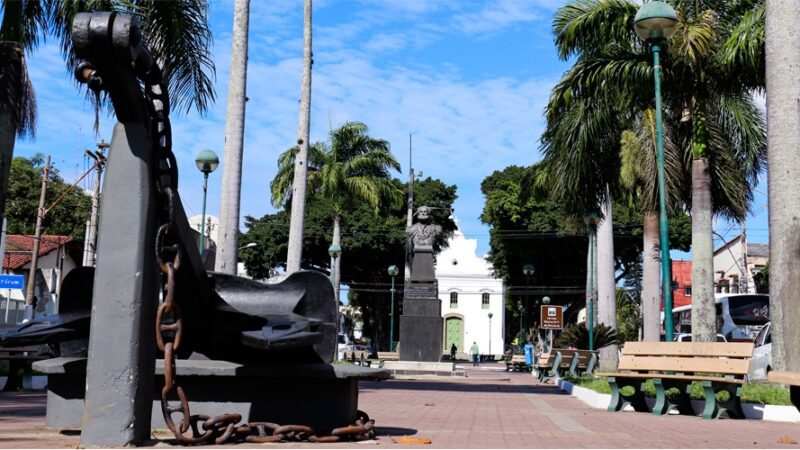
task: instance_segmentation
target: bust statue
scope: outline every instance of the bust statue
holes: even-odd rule
[[[419,221],[406,229],[406,233],[410,251],[413,252],[414,248],[421,246],[432,247],[436,238],[441,232],[441,226],[430,224],[430,208],[426,206],[422,206],[417,209],[416,215]]]

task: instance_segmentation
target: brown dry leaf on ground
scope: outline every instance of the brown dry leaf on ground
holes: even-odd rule
[[[427,402],[423,405],[428,406],[433,406],[436,404],[432,402]]]
[[[425,445],[433,443],[430,439],[424,438],[416,438],[408,436],[404,436],[396,439],[392,437],[392,442],[403,445]]]
[[[778,441],[778,443],[783,444],[798,444],[798,441],[797,441],[790,436],[788,435],[783,435],[785,436],[780,437]]]

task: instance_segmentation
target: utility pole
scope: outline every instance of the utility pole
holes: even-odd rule
[[[739,292],[744,293],[749,293],[749,286],[750,272],[748,264],[747,255],[746,225],[744,220],[740,221],[741,235],[740,243],[742,255],[742,266],[740,269],[741,273],[740,280],[740,287]]]
[[[102,140],[97,144],[98,150],[94,152],[87,150],[85,152],[89,157],[95,160],[95,177],[89,226],[86,243],[87,254],[86,259],[86,266],[90,267],[94,267],[96,263],[97,233],[99,217],[101,179],[102,173],[106,161],[105,152],[111,145]]]
[[[406,228],[412,227],[413,222],[413,196],[414,174],[414,170],[412,164],[412,134],[409,132],[409,170],[408,193],[407,220]],[[408,241],[406,238],[405,251],[406,256],[405,259],[405,264],[404,279],[409,281],[411,270],[409,256],[411,250],[408,246]]]
[[[51,159],[48,154],[42,176],[42,180],[39,204],[38,206],[36,223],[29,274],[27,282],[27,287],[23,319],[23,323],[28,322],[34,318],[34,311],[36,304],[34,293],[36,272],[37,272],[39,250],[42,232],[42,224],[45,214],[45,203],[50,171],[50,163]]]

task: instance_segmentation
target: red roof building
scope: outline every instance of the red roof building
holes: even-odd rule
[[[12,272],[20,269],[31,263],[34,236],[30,235],[23,235],[7,234],[6,239],[5,252],[3,257],[2,266],[4,272]],[[66,246],[74,240],[72,236],[48,235],[43,235],[40,240],[39,253],[40,258],[62,247]],[[74,249],[69,248],[67,251],[71,253]]]
[[[673,289],[673,307],[678,307],[688,305],[690,305],[692,301],[691,293],[692,285],[692,261],[672,260],[672,267]]]

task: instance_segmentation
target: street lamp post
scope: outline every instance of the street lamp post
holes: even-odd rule
[[[548,338],[549,346],[548,351],[553,348],[553,331],[552,329],[548,329]],[[546,296],[542,298],[542,302],[545,306],[546,305],[550,303],[550,297]]]
[[[587,317],[589,336],[589,350],[594,350],[594,308],[595,278],[594,279],[595,268],[594,264],[595,260],[595,254],[596,226],[600,219],[598,212],[592,211],[584,214],[584,221],[589,228],[589,259],[590,261],[588,278],[589,276],[587,299]]]
[[[523,265],[523,272],[525,276],[526,280],[525,303],[525,307],[523,311],[523,315],[527,320],[527,314],[524,312],[530,307],[529,296],[530,280],[535,271],[534,265],[529,263]],[[527,325],[525,328],[527,329]],[[527,332],[526,335],[527,338]]]
[[[641,39],[649,44],[653,54],[656,114],[656,136],[658,167],[658,179],[660,222],[660,239],[662,278],[661,282],[663,292],[665,316],[665,336],[667,341],[672,341],[673,337],[672,310],[673,303],[671,269],[669,250],[665,179],[661,90],[661,75],[660,54],[663,43],[674,35],[678,28],[678,17],[674,9],[668,4],[662,1],[655,0],[644,4],[639,10],[634,19],[634,28],[636,33]]]
[[[205,245],[205,218],[207,194],[207,182],[210,173],[216,170],[219,164],[218,156],[211,150],[202,150],[197,156],[195,160],[197,168],[203,173],[204,177],[203,192],[202,216],[200,227],[201,234],[200,239],[199,250],[202,256]]]
[[[390,319],[389,342],[389,352],[395,351],[393,349],[394,309],[395,287],[395,278],[399,273],[399,269],[396,265],[392,265],[388,267],[388,273],[391,277],[391,290]]]
[[[491,312],[488,313],[489,325],[489,337],[488,354],[490,355],[492,354],[491,349],[491,339],[492,335],[491,330],[491,325],[492,321],[491,320],[493,316],[493,313]]]
[[[337,310],[338,308],[338,300],[339,302],[337,285],[336,262],[337,258],[341,255],[342,249],[339,244],[333,244],[329,247],[328,252],[333,261],[331,269],[331,280],[334,287],[335,299],[337,303]]]

